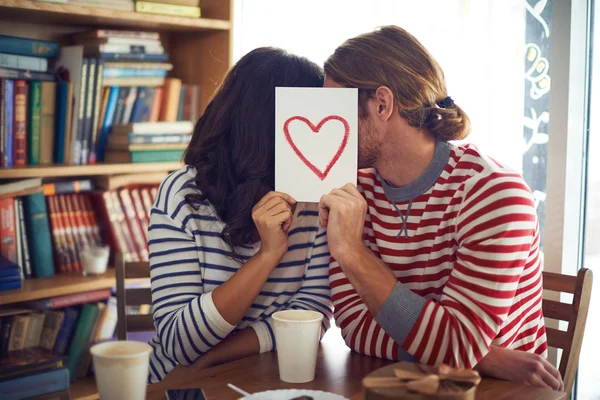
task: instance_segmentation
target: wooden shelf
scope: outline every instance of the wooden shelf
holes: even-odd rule
[[[163,162],[159,163],[112,164],[78,165],[33,166],[13,168],[0,168],[0,179],[16,179],[42,177],[40,178],[52,177],[108,175],[173,171],[181,168],[182,164],[178,162]]]
[[[56,24],[96,26],[113,26],[176,31],[228,30],[232,27],[230,21],[204,18],[190,18],[156,15],[104,8],[80,6],[79,5],[50,3],[27,0],[0,0],[0,19],[33,23],[38,22]]]
[[[28,279],[24,281],[21,289],[4,291],[0,292],[0,306],[15,303],[71,294],[95,290],[110,288],[116,285],[115,271],[114,268],[109,268],[105,274],[98,276],[82,276],[81,273],[73,274],[62,274],[47,278]]]
[[[70,396],[72,400],[95,400],[99,399],[99,396],[97,388],[96,383],[93,377],[87,377],[82,379],[77,379],[70,387]]]

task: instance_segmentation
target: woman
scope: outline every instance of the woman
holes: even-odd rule
[[[170,175],[161,185],[151,216],[149,232],[153,316],[157,334],[150,343],[154,350],[151,356],[149,381],[153,383],[159,381],[178,364],[195,366],[201,368],[275,349],[275,342],[270,315],[280,309],[307,309],[324,314],[324,329],[328,327],[332,312],[327,275],[329,258],[325,231],[319,227],[316,205],[298,204],[288,195],[274,191],[275,87],[322,87],[323,73],[316,64],[278,49],[261,47],[244,56],[233,68],[198,122],[185,156],[186,167]]]

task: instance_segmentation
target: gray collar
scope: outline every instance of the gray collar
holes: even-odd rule
[[[423,174],[415,181],[403,187],[395,187],[389,184],[385,179],[381,179],[385,195],[391,202],[403,202],[411,200],[425,193],[435,184],[448,162],[451,150],[450,146],[447,142],[441,141],[437,141],[435,152],[432,161]]]

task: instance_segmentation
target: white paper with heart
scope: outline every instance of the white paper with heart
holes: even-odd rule
[[[276,92],[276,129],[275,152],[275,190],[292,195],[297,201],[308,202],[318,202],[323,195],[348,183],[356,184],[357,172],[358,128],[358,89],[342,88],[297,88],[277,87]]]

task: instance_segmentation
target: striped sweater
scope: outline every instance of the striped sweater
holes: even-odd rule
[[[199,192],[194,183],[195,169],[189,166],[170,175],[161,185],[150,217],[149,238],[153,318],[157,334],[149,343],[153,348],[150,361],[149,383],[157,382],[178,364],[189,365],[231,333],[249,327],[256,331],[262,353],[275,349],[275,340],[270,315],[281,309],[306,309],[321,312],[324,316],[324,329],[328,328],[332,314],[328,281],[329,254],[326,241],[326,231],[318,227],[318,214],[316,205],[298,203],[289,232],[288,251],[270,277],[238,326],[231,326],[220,314],[212,301],[212,291],[227,280],[240,268],[240,264],[230,258],[230,250],[220,237],[224,224],[217,218],[215,209],[207,201],[188,201],[185,195]],[[260,243],[235,249],[243,258],[248,259],[258,251]]]
[[[402,188],[393,188],[373,170],[359,172],[359,188],[368,204],[363,240],[366,246],[383,260],[395,274],[399,282],[377,317],[371,315],[336,261],[331,261],[330,280],[336,320],[349,347],[357,352],[390,359],[408,359],[430,364],[444,363],[457,367],[472,368],[487,354],[491,345],[532,352],[545,356],[547,347],[542,308],[542,286],[538,224],[531,192],[519,174],[484,156],[473,145],[457,146],[441,142],[437,146],[433,162],[419,181]]]

